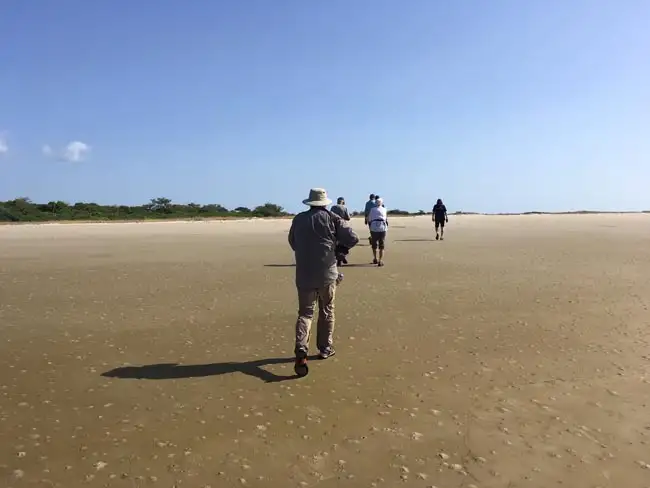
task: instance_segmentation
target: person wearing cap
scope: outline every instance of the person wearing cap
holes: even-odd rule
[[[385,241],[388,225],[387,212],[382,198],[376,198],[375,203],[377,205],[370,210],[368,218],[371,236],[371,244],[373,255],[373,264],[376,264],[380,267],[384,265],[383,260],[385,245]]]
[[[345,204],[345,199],[342,197],[338,197],[336,205],[333,205],[330,209],[331,212],[337,215],[346,221],[350,221],[350,217],[349,212]],[[348,264],[347,257],[349,253],[349,249],[339,243],[336,248],[337,261],[337,265],[340,266],[343,264]]]
[[[369,228],[370,231],[368,216],[369,217],[370,210],[376,205],[375,200],[376,202],[376,198],[375,194],[370,194],[369,196],[369,200],[366,202],[364,212],[364,218],[365,226],[366,224]],[[370,244],[371,242],[371,237],[368,238],[369,242]]]
[[[333,345],[333,334],[335,322],[335,297],[339,276],[336,252],[337,243],[351,250],[358,242],[359,238],[345,220],[326,208],[331,202],[323,188],[313,188],[303,203],[310,207],[293,218],[289,232],[288,241],[295,254],[295,279],[298,295],[298,316],[295,328],[295,351],[296,360],[294,368],[298,376],[305,376],[308,372],[307,362],[310,332],[316,306],[318,303],[317,345],[320,359],[326,359],[336,354]]]

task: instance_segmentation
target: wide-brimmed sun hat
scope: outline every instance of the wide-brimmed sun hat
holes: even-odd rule
[[[321,188],[310,188],[309,198],[303,200],[303,204],[310,206],[319,207],[330,205],[332,202],[327,196],[326,190]]]

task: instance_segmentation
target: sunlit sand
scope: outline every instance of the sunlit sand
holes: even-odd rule
[[[650,487],[650,387],[649,383],[650,215],[541,216],[451,216],[444,242],[435,242],[430,217],[391,219],[384,268],[366,266],[372,258],[363,221],[353,221],[363,244],[352,251],[337,298],[336,358],[311,362],[307,378],[295,380],[291,361],[296,304],[293,258],[286,241],[290,220],[121,224],[26,225],[0,226],[0,486],[86,487],[387,487],[519,487]]]

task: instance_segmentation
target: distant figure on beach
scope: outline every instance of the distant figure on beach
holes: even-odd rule
[[[333,213],[337,215],[346,221],[350,221],[350,216],[343,197],[339,197],[337,200],[337,204],[332,206],[330,210]],[[348,264],[347,257],[349,253],[349,249],[339,243],[336,247],[337,266]]]
[[[368,218],[371,236],[371,244],[373,256],[373,264],[377,264],[380,267],[384,265],[383,261],[385,246],[385,240],[388,227],[387,211],[383,203],[383,199],[378,198],[375,200],[376,206],[370,209],[369,216]]]
[[[438,199],[432,210],[432,220],[435,225],[436,236],[436,240],[444,240],[444,231],[445,223],[449,223],[448,222],[447,210],[441,199]]]
[[[294,368],[298,376],[305,376],[308,372],[307,360],[311,327],[317,302],[319,310],[317,326],[317,346],[321,360],[334,356],[333,342],[335,298],[336,288],[341,276],[337,267],[336,247],[337,243],[351,250],[358,242],[358,237],[346,221],[326,208],[331,203],[324,189],[316,188],[310,190],[309,197],[302,202],[310,208],[294,217],[289,232],[288,241],[295,254],[296,268],[295,281],[298,293],[298,317],[295,328],[295,353],[296,359]]]
[[[368,226],[370,231],[369,220],[369,215],[370,211],[376,204],[376,198],[375,194],[370,194],[369,196],[369,200],[366,202],[364,212],[364,223]],[[371,237],[369,237],[369,242],[371,245]]]

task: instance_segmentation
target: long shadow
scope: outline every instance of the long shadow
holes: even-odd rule
[[[369,267],[376,266],[370,263],[352,263],[350,264],[344,265],[340,268],[353,267]],[[297,265],[293,264],[265,264],[264,267],[294,267]]]
[[[300,378],[296,375],[285,376],[277,375],[264,369],[263,366],[292,363],[294,358],[273,358],[244,362],[230,362],[189,365],[180,365],[176,363],[165,363],[137,366],[130,366],[115,368],[100,375],[104,377],[124,379],[145,379],[154,380],[177,379],[216,376],[225,374],[240,373],[257,378],[267,383],[272,383]],[[317,355],[309,358],[316,359]]]
[[[421,238],[419,239],[396,239],[395,242],[428,242],[435,241],[435,239],[427,239]]]

